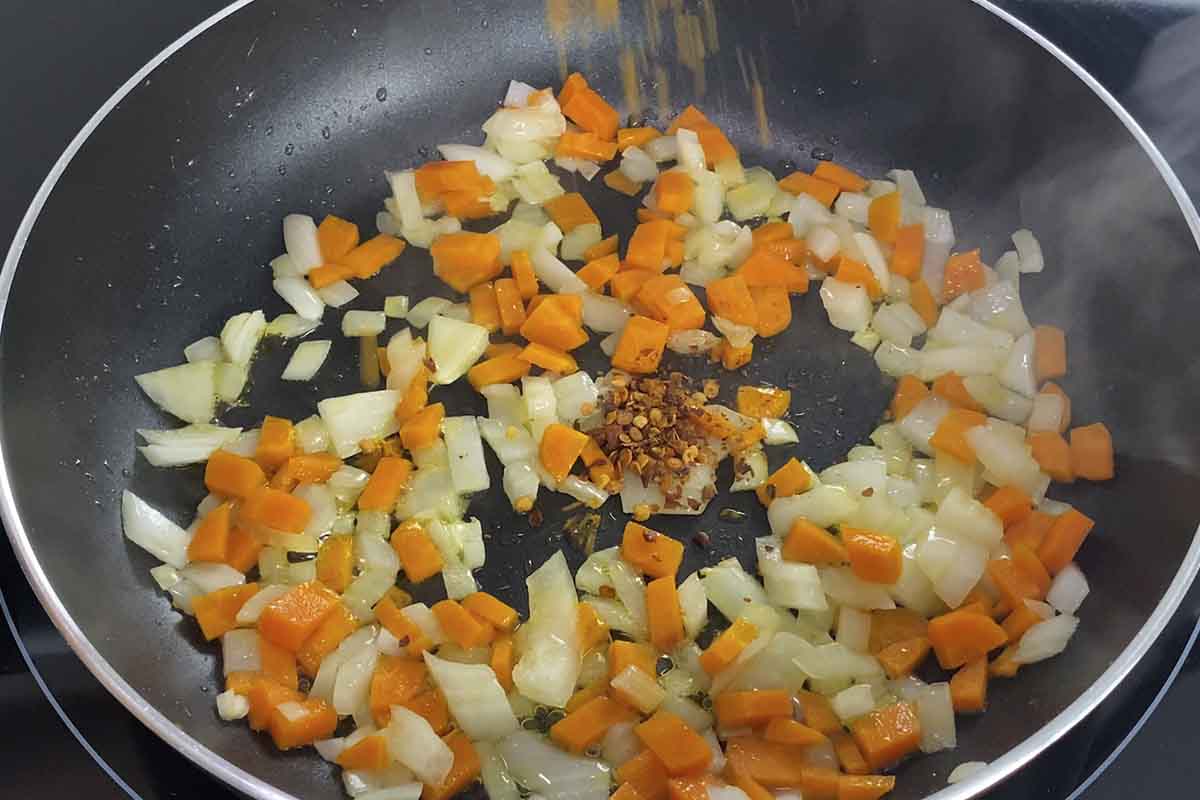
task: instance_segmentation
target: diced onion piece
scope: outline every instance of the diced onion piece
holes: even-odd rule
[[[989,476],[998,485],[1014,485],[1034,497],[1042,497],[1048,485],[1048,481],[1024,440],[1011,437],[1000,430],[1001,421],[993,421],[986,425],[970,429],[966,432],[966,439]]]
[[[916,554],[917,563],[931,582],[936,593],[948,607],[957,608],[982,577],[988,560],[988,549],[972,541],[951,539],[941,535],[934,529],[917,545]]]
[[[819,570],[821,580],[825,593],[838,604],[866,611],[877,609],[890,609],[896,607],[885,586],[864,581],[855,576],[848,568],[835,567],[826,567]]]
[[[426,327],[434,317],[441,313],[444,309],[452,305],[451,301],[440,297],[428,297],[410,308],[406,317],[406,321],[415,328],[422,329]]]
[[[344,459],[359,452],[361,442],[385,438],[399,430],[394,414],[395,409],[401,398],[401,393],[393,390],[380,390],[324,399],[318,403],[318,411],[329,432],[334,453]]]
[[[184,358],[188,363],[203,361],[220,361],[225,357],[218,337],[209,336],[196,341],[184,348]]]
[[[222,661],[223,673],[226,677],[234,672],[257,672],[262,669],[259,642],[259,635],[256,630],[248,629],[235,629],[227,632],[221,637],[222,645]]]
[[[689,129],[679,128],[675,135],[677,153],[676,157],[679,167],[690,174],[698,174],[706,170],[706,158],[697,134]]]
[[[438,150],[447,161],[473,161],[479,173],[497,182],[510,179],[516,173],[516,165],[494,152],[478,146],[454,144],[443,144],[438,146]]]
[[[1076,564],[1070,563],[1055,576],[1046,597],[1046,602],[1060,613],[1071,615],[1075,614],[1090,590],[1086,577]]]
[[[553,382],[552,386],[556,399],[556,413],[563,422],[569,425],[573,424],[579,419],[595,412],[599,405],[599,391],[594,381],[585,371],[581,370]]]
[[[919,403],[896,424],[900,432],[915,448],[932,455],[932,448],[928,441],[950,409],[949,403],[940,397],[930,395]]]
[[[519,784],[546,800],[608,800],[611,779],[609,767],[599,761],[571,755],[552,745],[546,738],[530,731],[521,730],[502,740],[496,746],[497,753],[503,758],[513,776]]]
[[[666,697],[666,693],[653,677],[647,674],[641,669],[633,665],[629,665],[609,682],[612,688],[621,690],[637,710],[648,715],[654,712]]]
[[[183,364],[135,376],[135,380],[150,399],[162,409],[184,421],[194,423],[209,423],[214,416],[216,401],[216,363],[205,361]]]
[[[922,737],[920,747],[923,753],[932,753],[955,748],[957,743],[955,718],[949,683],[941,682],[923,687],[916,698],[916,706],[920,724]]]
[[[486,490],[491,485],[484,459],[483,445],[476,418],[472,416],[460,416],[458,417],[446,417],[442,422],[442,430],[448,452],[450,475],[456,492],[463,494]]]
[[[708,618],[707,608],[708,604],[707,594],[698,573],[693,573],[679,585],[677,592],[682,613],[685,632],[688,639],[694,639],[704,628],[707,624]]]
[[[1078,627],[1079,619],[1069,613],[1060,615],[1034,625],[1023,635],[1013,656],[1015,662],[1021,664],[1030,664],[1050,658],[1062,652]]]
[[[787,608],[820,611],[828,608],[820,575],[816,567],[809,564],[787,562],[781,561],[760,561],[759,565],[768,599],[775,605]]]
[[[549,172],[545,164],[541,160],[536,160],[518,167],[512,181],[512,186],[521,200],[534,205],[540,205],[565,193],[558,178]]]
[[[1037,392],[1037,380],[1034,368],[1034,336],[1032,330],[1021,336],[1012,348],[1006,361],[997,376],[1002,385],[1028,398],[1032,398]]]
[[[370,643],[363,646],[346,658],[338,669],[332,694],[332,704],[338,715],[351,715],[366,704],[369,698],[370,687],[373,673],[379,660],[379,651]]]
[[[804,238],[816,226],[829,226],[834,218],[832,213],[820,202],[808,194],[800,194],[794,198],[789,214],[789,220],[796,238]],[[829,240],[827,234],[820,234],[827,248]],[[830,233],[836,237],[836,233],[827,227]],[[841,249],[840,237],[837,248]]]
[[[288,254],[284,253],[271,260],[269,264],[272,270],[273,277],[299,276],[301,274]]]
[[[921,272],[921,277],[928,284],[936,300],[941,298],[945,264],[956,241],[953,226],[949,212],[939,208],[925,207],[922,211],[922,217],[920,221],[923,226],[925,237],[925,244]]]
[[[297,381],[310,381],[320,369],[327,358],[331,348],[332,342],[328,340],[313,340],[300,343],[292,355],[281,376],[282,380]]]
[[[424,659],[434,683],[446,698],[447,703],[456,722],[472,740],[492,741],[516,731],[519,724],[491,667],[483,664],[460,664],[441,659],[427,652]]]
[[[481,417],[477,420],[481,434],[502,464],[507,465],[523,461],[530,461],[537,457],[537,447],[531,436],[524,428],[502,422],[495,419]]]
[[[527,578],[530,610],[521,655],[513,671],[513,681],[519,691],[531,700],[555,707],[563,707],[574,691],[581,661],[576,642],[577,594],[565,558],[560,550]]]
[[[740,348],[748,346],[756,336],[755,327],[742,325],[714,315],[712,319],[714,326],[727,338],[731,347]]]
[[[882,373],[891,377],[898,378],[908,374],[915,374],[919,372],[921,363],[921,352],[907,347],[899,346],[891,342],[884,341],[875,351],[875,361]]]
[[[565,234],[560,244],[560,254],[563,259],[573,261],[583,260],[583,255],[586,250],[602,240],[601,226],[597,223],[588,223],[577,226]]]
[[[319,320],[323,316],[325,303],[318,294],[305,279],[297,277],[276,278],[273,282],[273,286],[277,294],[294,309],[299,316],[311,320]]]
[[[302,276],[314,268],[321,265],[322,259],[317,233],[317,227],[311,216],[298,214],[288,214],[283,221],[283,233],[285,246],[288,255],[294,267]]]
[[[761,447],[756,447],[734,457],[734,479],[730,487],[731,492],[749,491],[757,488],[765,483],[769,473],[769,469],[766,455]]]
[[[528,510],[532,508],[540,486],[539,477],[530,460],[519,460],[505,465],[502,481],[503,488],[513,507],[520,510]]]
[[[1032,402],[1024,396],[1005,387],[992,375],[970,375],[964,378],[964,386],[973,399],[981,405],[991,415],[1012,423],[1021,424],[1027,420],[1032,409]]]
[[[139,449],[152,465],[160,467],[179,466],[206,461],[213,452],[235,440],[241,433],[241,428],[227,428],[206,424],[196,424],[173,430],[159,430],[139,429],[138,432],[149,444]]]
[[[387,738],[389,753],[398,761],[410,769],[424,783],[436,786],[444,781],[453,766],[454,754],[432,728],[426,719],[402,706],[392,706],[390,725],[383,731]]]
[[[835,712],[843,722],[848,722],[871,712],[874,708],[874,697],[870,685],[860,684],[848,688],[838,693],[831,698],[831,704]]]
[[[1027,427],[1030,433],[1041,432],[1057,432],[1061,429],[1065,411],[1065,403],[1062,396],[1051,392],[1041,392],[1034,396],[1031,410],[1027,422]]]
[[[645,581],[627,562],[619,558],[609,564],[608,573],[618,599],[630,613],[639,634],[638,638],[644,638],[648,628],[647,606],[645,596]]]
[[[1027,229],[1020,229],[1012,234],[1012,240],[1017,252],[1019,260],[1019,269],[1021,273],[1038,273],[1044,270],[1044,258],[1040,244],[1032,232]]]
[[[988,766],[988,762],[978,761],[970,761],[959,764],[952,769],[947,779],[947,783],[951,785],[967,780],[975,774]]]
[[[244,718],[249,712],[249,703],[246,698],[229,689],[217,695],[216,700],[216,705],[219,717],[224,721],[232,721]]]
[[[828,278],[821,283],[820,295],[831,324],[838,329],[852,332],[860,330],[870,324],[872,313],[872,305],[865,289],[860,286],[844,283],[833,278]]]
[[[662,162],[676,159],[678,152],[678,145],[677,138],[673,136],[662,136],[656,138],[645,144],[643,148],[644,152],[657,162]]]
[[[613,725],[608,728],[601,743],[601,754],[604,761],[615,768],[619,767],[639,754],[643,748],[641,741],[634,732],[634,722],[621,722]]]
[[[604,333],[621,331],[635,312],[629,305],[616,298],[585,291],[579,295],[582,299],[583,309],[583,324],[592,331]]]
[[[482,355],[488,344],[488,332],[486,328],[469,322],[464,322],[437,315],[429,324],[429,337],[428,346],[429,354],[437,368],[432,377],[435,383],[443,385],[451,383],[467,373],[469,369]]]
[[[327,305],[334,308],[340,308],[357,298],[361,293],[345,280],[338,280],[316,291],[319,298]]]
[[[1002,278],[995,283],[971,293],[967,311],[972,318],[986,325],[1006,331],[1015,336],[1019,336],[1030,330],[1030,324],[1023,308],[1016,284]]]
[[[658,169],[654,159],[636,145],[624,149],[618,170],[627,178],[634,183],[643,183],[655,180],[658,176]]]
[[[385,298],[384,307],[384,313],[388,318],[403,319],[407,316],[410,305],[410,299],[408,295],[394,295]]]
[[[573,475],[570,475],[560,483],[558,489],[562,492],[569,495],[589,508],[596,509],[602,506],[606,502],[610,495],[595,484]]]
[[[206,594],[236,585],[241,585],[245,583],[245,575],[227,564],[207,562],[196,562],[187,565],[180,570],[180,577],[190,582]]]
[[[897,189],[901,192],[902,198],[906,204],[925,205],[926,199],[914,172],[910,170],[900,169],[888,170],[887,177],[896,184]]]
[[[304,336],[313,331],[319,326],[319,321],[305,318],[293,313],[285,313],[278,316],[268,324],[264,332],[264,336],[278,336],[285,339],[298,338]]]
[[[1003,538],[1003,524],[994,512],[969,495],[960,488],[956,487],[950,491],[939,506],[936,514],[935,523],[940,534],[957,539],[967,539],[988,547],[998,544]]]
[[[588,291],[587,285],[561,261],[546,249],[538,248],[531,253],[531,259],[534,270],[539,280],[547,286],[551,291],[559,293],[583,293]]]
[[[176,569],[183,569],[188,564],[187,549],[190,539],[190,535],[132,492],[125,490],[122,494],[122,523],[125,536],[132,542]]]
[[[854,652],[867,653],[871,626],[871,615],[850,606],[845,606],[839,610],[836,637],[836,641]]]
[[[755,578],[747,573],[735,559],[727,559],[704,572],[701,581],[709,601],[731,622],[740,617],[747,607],[753,605],[769,605],[769,599],[764,589]]]
[[[802,517],[821,527],[828,527],[842,522],[850,517],[857,508],[857,501],[850,494],[840,487],[819,485],[802,494],[790,497],[776,498],[771,504],[768,510],[768,518],[772,532],[776,535],[782,537],[786,536],[795,520]]]

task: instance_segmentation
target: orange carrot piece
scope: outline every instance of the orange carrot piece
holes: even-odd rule
[[[637,789],[630,783],[622,783],[611,796],[609,800],[643,800],[642,795],[638,793]]]
[[[715,675],[731,665],[738,656],[758,635],[758,627],[742,618],[739,618],[716,638],[701,654],[699,659],[701,667],[710,675]]]
[[[558,101],[560,105],[564,105],[568,102],[580,91],[588,86],[586,79],[578,72],[574,72],[567,76],[565,80],[558,96]]]
[[[259,486],[245,499],[240,509],[239,516],[240,523],[260,526],[277,531],[292,533],[298,533],[304,530],[311,516],[311,510],[307,502],[295,495],[265,486]]]
[[[309,677],[315,677],[323,659],[335,650],[341,642],[360,627],[359,620],[340,602],[332,612],[328,614],[295,654],[295,660]],[[291,653],[280,646],[279,650],[291,657]]]
[[[984,287],[986,283],[986,278],[978,249],[967,252],[954,254],[946,261],[943,285],[943,302],[948,303],[960,295],[968,293]]]
[[[348,279],[356,276],[352,268],[342,264],[324,264],[310,270],[306,276],[311,286],[315,289],[321,289],[339,281]]]
[[[1065,333],[1061,328],[1047,325],[1039,325],[1034,328],[1034,362],[1035,374],[1039,382],[1065,376],[1067,369],[1067,359]]]
[[[430,251],[434,264],[434,271],[437,276],[457,291],[466,293],[471,287],[497,277],[501,270],[500,257],[501,242],[498,235],[462,231],[457,233],[443,234],[433,241]]]
[[[739,413],[753,417],[766,417],[777,418],[782,417],[789,411],[791,402],[791,394],[789,390],[763,386],[741,386],[737,388],[736,399],[736,407]]]
[[[231,527],[232,503],[226,502],[221,504],[206,515],[197,527],[187,549],[188,561],[225,562],[227,557]]]
[[[756,495],[761,503],[765,506],[769,506],[774,499],[792,496],[805,491],[810,487],[812,478],[801,462],[792,457],[770,475],[762,486],[756,489]]]
[[[685,637],[683,620],[681,607],[673,576],[665,576],[651,581],[647,584],[645,593],[650,640],[659,651],[671,652]]]
[[[784,542],[782,550],[782,557],[788,561],[820,565],[830,565],[843,564],[850,561],[851,557],[846,545],[824,529],[814,525],[806,519],[801,518],[794,521]]]
[[[241,585],[229,586],[192,599],[193,612],[206,640],[211,641],[237,627],[236,617],[241,608],[259,589],[257,582]]]
[[[803,717],[805,724],[827,736],[843,729],[842,723],[834,710],[830,701],[824,696],[808,691],[799,691],[795,695],[803,710]]]
[[[464,649],[469,649],[484,644],[488,638],[488,625],[474,616],[457,601],[447,599],[434,604],[431,610],[443,630],[450,639]]]
[[[250,705],[248,720],[251,729],[256,731],[267,730],[272,713],[279,704],[286,702],[297,702],[304,699],[304,695],[295,690],[281,685],[264,677],[256,675],[250,678],[244,694]]]
[[[514,643],[512,637],[508,635],[498,636],[492,645],[492,649],[489,663],[499,682],[506,692],[511,690],[513,685],[512,678],[512,672],[515,661]]]
[[[535,274],[530,257],[526,251],[520,250],[512,252],[510,268],[513,278],[516,282],[522,298],[527,301],[538,293],[538,281]]]
[[[718,355],[722,367],[727,370],[736,370],[748,364],[752,357],[753,351],[753,341],[742,347],[735,347],[727,340],[723,340],[714,352]]]
[[[1010,642],[1018,642],[1025,632],[1034,625],[1044,621],[1043,617],[1036,612],[1026,602],[1021,602],[1007,615],[1001,624],[1008,636]]]
[[[922,224],[914,224],[897,228],[891,261],[889,267],[890,271],[905,278],[912,280],[920,274],[924,252],[924,229]]]
[[[875,583],[891,584],[899,580],[903,562],[902,548],[898,540],[886,535],[847,526],[842,526],[840,531],[852,572],[862,580]]]
[[[792,701],[790,692],[782,690],[763,690],[759,691],[725,691],[715,697],[714,710],[720,725],[727,728],[757,727],[775,719],[792,719]]]
[[[206,488],[212,493],[228,497],[245,498],[258,487],[266,483],[266,477],[261,467],[253,460],[239,456],[224,450],[216,450],[210,456],[206,465],[204,479]]]
[[[358,499],[357,503],[359,510],[374,511],[390,511],[394,506],[412,471],[412,464],[406,459],[393,456],[386,456],[381,458]]]
[[[569,353],[534,342],[522,349],[518,355],[520,359],[540,368],[563,375],[571,374],[578,370],[578,363]]]
[[[530,341],[561,350],[568,351],[576,349],[588,341],[588,335],[563,302],[559,302],[553,297],[549,297],[528,311],[528,317],[520,329],[521,335]]]
[[[1111,435],[1104,423],[1095,423],[1091,425],[1070,429],[1070,442],[1071,468],[1076,477],[1094,481],[1108,480],[1114,478],[1114,461]]]
[[[317,581],[296,585],[286,593],[267,605],[258,619],[258,629],[264,638],[292,652],[297,652],[323,621],[340,603],[338,596]]]
[[[378,733],[367,736],[343,751],[336,759],[336,763],[346,770],[383,770],[391,764],[391,757],[388,751],[387,741],[384,735]]]
[[[682,561],[684,552],[683,544],[669,536],[650,529],[630,520],[624,528],[621,546],[621,557],[631,565],[652,578],[674,577]]]
[[[984,505],[995,513],[1001,520],[1006,529],[1010,526],[1025,520],[1033,511],[1032,500],[1028,494],[1018,487],[1008,485],[998,489],[985,501]]]
[[[633,197],[641,191],[643,184],[631,180],[618,170],[614,169],[604,175],[603,180],[604,184],[615,191],[630,197]]]
[[[937,378],[932,385],[933,394],[944,399],[954,407],[976,412],[981,412],[985,410],[968,392],[962,377],[956,373],[950,372]]]
[[[607,696],[608,683],[603,678],[595,680],[590,684],[574,692],[563,708],[568,715],[572,713],[598,697]]]
[[[620,151],[635,146],[640,148],[648,142],[658,138],[662,135],[657,129],[649,126],[641,126],[630,128],[622,128],[617,131],[617,146]]]
[[[636,315],[629,320],[621,334],[612,359],[613,366],[631,373],[648,374],[656,370],[662,357],[670,331],[667,325],[644,316]]]
[[[757,320],[756,333],[760,336],[769,338],[782,332],[790,326],[792,318],[791,302],[787,290],[781,287],[752,287],[749,291],[755,306],[755,313]]]
[[[338,259],[339,264],[351,270],[354,276],[361,279],[369,278],[380,272],[382,268],[398,258],[406,247],[406,242],[402,239],[381,233],[360,244]]]
[[[467,378],[472,387],[478,391],[489,385],[508,383],[513,383],[528,374],[530,370],[530,362],[513,355],[504,355],[479,362],[471,367],[468,371]]]
[[[400,704],[409,710],[423,717],[438,735],[447,733],[450,729],[450,717],[447,703],[441,692],[435,689],[431,689],[422,692],[410,699]]]
[[[838,257],[835,278],[841,282],[859,286],[865,289],[873,302],[879,301],[882,297],[882,287],[873,272],[865,263],[849,258],[843,254]]]
[[[775,796],[738,764],[727,762],[723,774],[726,781],[738,788],[751,800],[774,800]],[[709,795],[706,790],[702,800],[708,800]]]
[[[666,324],[671,331],[702,328],[705,322],[706,315],[703,307],[689,286],[677,274],[655,276],[643,284],[637,295],[637,303],[649,312],[650,316]]]
[[[635,733],[642,742],[663,764],[668,775],[679,776],[703,771],[711,762],[712,754],[707,742],[676,715],[660,710],[648,719],[635,727]]]
[[[430,374],[428,368],[422,363],[406,389],[394,412],[394,416],[398,423],[402,426],[415,417],[420,411],[426,407],[428,400],[428,386]]]
[[[797,266],[803,266],[808,252],[807,245],[803,239],[791,238],[786,238],[768,242],[762,246],[767,251]]]
[[[325,483],[336,471],[342,467],[342,461],[330,453],[294,454],[288,461],[285,466],[291,478],[298,483]]]
[[[926,324],[931,327],[936,324],[939,314],[936,301],[929,286],[923,279],[917,279],[910,285],[910,304]]]
[[[494,291],[497,311],[499,315],[500,329],[506,335],[512,335],[518,332],[526,317],[523,302],[517,282],[511,278],[502,278],[496,280],[494,284]]]
[[[623,301],[628,302],[632,301],[645,283],[659,274],[650,270],[636,269],[630,269],[622,265],[621,269],[610,281],[610,289],[613,296]]]
[[[990,677],[999,677],[1010,678],[1015,677],[1021,666],[1013,657],[1017,648],[1017,644],[1015,643],[1010,645],[988,665],[988,673]]]
[[[856,192],[861,192],[868,187],[868,181],[856,173],[847,168],[830,161],[819,161],[813,172],[813,177],[835,184],[843,191]]]
[[[596,134],[589,131],[567,130],[560,136],[555,148],[555,156],[559,158],[568,158],[591,161],[598,164],[602,164],[614,158],[618,150],[617,143],[606,140]]]
[[[257,565],[259,553],[264,545],[251,533],[242,528],[236,526],[231,529],[226,550],[225,563],[241,572],[245,573]]]
[[[851,734],[868,765],[876,771],[893,765],[919,748],[921,737],[921,724],[915,708],[909,703],[900,702],[874,711],[851,722],[849,726]]]
[[[742,277],[748,287],[775,287],[787,289],[791,293],[804,293],[808,291],[809,280],[807,271],[765,248],[756,249],[737,269],[735,273]]]
[[[542,464],[557,481],[564,480],[581,454],[589,438],[587,435],[568,426],[558,423],[553,423],[546,428],[539,447],[539,458]]]
[[[590,246],[584,251],[583,256],[585,262],[591,262],[602,258],[609,255],[617,253],[619,244],[619,239],[618,235],[614,234]]]
[[[677,215],[689,211],[692,205],[695,189],[695,183],[687,173],[682,171],[669,171],[661,174],[656,182],[654,196],[658,210],[671,215]]]
[[[562,114],[580,127],[595,134],[602,139],[615,142],[619,125],[619,116],[615,109],[604,100],[599,94],[589,87],[585,86],[572,93],[569,100],[562,106]]]
[[[478,591],[466,596],[461,602],[462,606],[471,613],[501,631],[510,632],[515,628],[519,618],[518,613],[515,609],[486,592]]]
[[[1071,449],[1069,444],[1060,434],[1047,431],[1032,433],[1028,438],[1031,449],[1031,454],[1041,469],[1049,475],[1054,481],[1070,483],[1074,481],[1075,475],[1072,466]]]
[[[928,387],[916,377],[911,375],[904,375],[898,381],[890,406],[891,415],[895,421],[902,420],[910,411],[930,394]]]
[[[668,796],[668,783],[669,777],[663,764],[651,750],[645,749],[637,756],[621,765],[615,772],[616,780],[623,785],[628,785],[636,792],[637,796],[646,800],[665,800]]]
[[[668,800],[709,800],[708,787],[710,780],[709,775],[672,778],[668,781]]]
[[[924,616],[910,609],[897,608],[885,610],[876,610],[871,612],[871,625],[868,650],[872,655],[894,644],[917,638],[926,638],[928,622]]]
[[[331,535],[321,543],[316,560],[316,575],[318,580],[333,591],[339,593],[343,593],[353,578],[353,569],[355,562],[353,535]]]
[[[254,459],[265,470],[273,471],[277,469],[293,455],[295,449],[294,440],[294,429],[290,420],[271,416],[266,416],[260,429],[259,441],[256,447]]]
[[[586,603],[579,603],[577,607],[577,641],[579,652],[584,653],[594,648],[608,643],[610,639],[609,629],[592,606]]]
[[[436,442],[440,433],[440,426],[445,414],[444,405],[440,403],[435,403],[422,409],[400,427],[400,440],[408,451],[418,450],[430,446]]]
[[[636,667],[652,677],[656,674],[656,655],[650,647],[644,644],[636,643],[623,640],[613,642],[608,654],[610,680],[618,675],[630,666]]]
[[[894,789],[896,781],[895,776],[867,775],[839,775],[837,779],[836,800],[879,800]]]
[[[1075,509],[1070,509],[1056,518],[1037,551],[1037,555],[1051,575],[1056,575],[1073,560],[1083,542],[1094,526],[1094,521]]]
[[[294,690],[298,689],[299,679],[296,655],[268,641],[260,635],[258,639],[258,643],[261,667],[260,673],[264,678],[280,685]]]
[[[1000,598],[1008,608],[1015,609],[1022,605],[1025,599],[1041,600],[1044,596],[1045,592],[1038,577],[1021,568],[1011,559],[993,559],[987,564],[986,572],[996,589]]]
[[[485,189],[489,194],[494,187],[488,188],[491,182],[479,173],[474,161],[460,160],[458,161],[433,161],[425,163],[415,170],[414,178],[418,192],[424,200],[431,200],[449,192],[477,189]]]
[[[763,732],[764,738],[768,741],[781,744],[794,745],[803,747],[821,743],[827,739],[826,735],[816,729],[787,717],[775,717],[768,721]]]
[[[870,773],[871,769],[854,740],[848,733],[843,731],[831,735],[830,740],[834,748],[841,770],[845,773],[852,775],[864,775]]]
[[[577,276],[594,291],[601,292],[603,288],[618,272],[620,268],[620,260],[614,252],[587,263],[576,272]]]
[[[655,272],[663,272],[665,264],[667,241],[672,238],[673,229],[669,220],[655,220],[638,225],[628,243],[626,253],[626,260],[632,268],[649,270]]]
[[[759,325],[757,306],[743,277],[739,273],[711,282],[706,288],[706,296],[709,307],[714,316],[718,316],[738,324],[755,327]]]
[[[966,437],[967,430],[987,423],[987,417],[982,413],[959,408],[952,408],[942,419],[929,441],[931,446],[952,456],[963,463],[972,464],[976,461],[976,456]]]
[[[957,670],[950,680],[950,690],[953,707],[956,713],[982,713],[986,708],[988,672],[988,663],[986,657],[981,657],[971,661]]]
[[[471,287],[468,293],[470,316],[470,322],[485,328],[491,333],[498,331],[501,326],[500,313],[493,282],[484,282]]]
[[[832,207],[841,189],[837,184],[803,172],[796,171],[779,181],[778,188],[793,195],[806,194],[821,202],[827,208]]]
[[[875,655],[889,677],[893,679],[897,679],[911,674],[924,662],[931,649],[931,642],[926,637],[918,637],[893,643],[879,650]]]
[[[772,741],[750,735],[737,735],[729,738],[726,743],[726,753],[727,763],[737,770],[747,775],[760,784],[770,787],[800,787],[807,771],[800,757],[802,751],[795,746]],[[809,792],[805,788],[804,797],[810,797]]]
[[[418,522],[411,520],[398,526],[391,536],[391,545],[398,555],[405,574],[410,582],[419,583],[441,572],[444,563],[439,550]]]
[[[581,225],[588,224],[599,224],[600,220],[581,194],[573,192],[561,195],[546,202],[543,207],[554,223],[560,228],[563,233],[568,233]]]
[[[477,751],[467,735],[461,730],[456,730],[442,739],[450,749],[454,757],[452,768],[442,783],[437,786],[426,785],[420,800],[448,800],[458,795],[478,778],[481,770],[481,762]]]
[[[520,344],[513,342],[499,342],[488,344],[484,352],[484,358],[489,359],[504,356],[518,356],[524,348]]]
[[[880,241],[890,244],[895,243],[901,224],[901,211],[902,201],[899,191],[894,191],[874,198],[871,202],[868,211],[868,223],[871,233]]]
[[[268,728],[273,741],[278,749],[284,750],[292,749],[310,744],[317,740],[329,738],[337,727],[338,717],[332,707],[323,700],[308,698],[297,702],[304,710],[303,716],[293,717],[284,714],[278,705],[272,710]]]
[[[791,237],[793,230],[791,224],[785,221],[764,223],[752,231],[752,238],[753,246],[757,247],[773,241],[785,240]]]
[[[602,738],[608,729],[614,725],[632,720],[636,717],[625,707],[615,702],[605,695],[600,695],[571,712],[551,727],[549,732],[551,740],[570,752],[581,754]]]
[[[988,616],[961,608],[933,618],[929,623],[927,634],[942,669],[954,669],[980,657],[984,657],[991,651],[1007,643],[1008,637],[1002,628]]]
[[[323,261],[327,264],[336,262],[359,244],[359,231],[356,225],[344,219],[331,215],[327,215],[318,226],[317,231],[319,247]]]

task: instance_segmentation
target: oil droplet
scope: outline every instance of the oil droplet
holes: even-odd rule
[[[816,92],[817,96],[824,96],[826,92],[824,88],[822,87],[817,87]]]
[[[378,102],[383,102],[387,100],[388,94],[386,87],[381,87],[376,90],[375,96]]]
[[[329,127],[327,125],[321,129],[321,134],[322,138],[328,140],[331,134]]]
[[[279,175],[285,175],[287,171],[286,165],[280,164],[277,169]]]
[[[481,20],[481,26],[483,29],[487,29],[489,27],[490,23],[488,19],[485,18]]]
[[[285,146],[284,151],[285,155],[291,156],[295,150],[294,144],[289,143]]]
[[[192,167],[195,163],[195,159],[189,159],[186,163],[187,168],[188,167]]]
[[[229,169],[227,173],[227,177],[232,178],[233,178],[237,175],[233,169]]]
[[[432,48],[426,47],[423,51],[425,55],[432,55],[433,52]]]
[[[833,160],[833,155],[829,150],[819,147],[814,147],[811,151],[811,157],[816,160],[823,161],[829,161]]]
[[[265,130],[265,135],[269,136],[273,135],[274,130],[274,126],[273,125],[271,126],[267,126]]]

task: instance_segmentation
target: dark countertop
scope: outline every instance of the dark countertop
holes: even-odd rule
[[[60,3],[7,0],[0,9],[0,86],[10,108],[8,124],[0,127],[0,151],[5,178],[0,187],[0,240],[9,241],[32,195],[70,139],[110,93],[164,46],[225,3],[221,0],[178,2],[76,0]],[[1173,669],[1180,666],[1179,679],[1122,756],[1080,795],[1087,800],[1122,800],[1133,795],[1186,796],[1177,782],[1194,773],[1193,754],[1200,739],[1191,717],[1200,702],[1200,652],[1180,663],[1200,608],[1200,593],[1195,590],[1135,679],[1074,733],[996,794],[997,800],[1067,798],[1136,726]],[[1200,81],[1192,81],[1180,54],[1196,54],[1199,2],[1114,2],[1106,0],[1013,0],[999,3],[1058,43],[1120,97],[1147,128],[1194,196],[1200,196],[1200,163],[1191,122],[1180,110],[1196,113]],[[94,682],[48,623],[16,565],[6,537],[0,536],[0,587],[32,658],[73,724],[136,795],[149,799],[230,796],[229,792],[146,731]],[[0,763],[9,795],[85,796],[92,800],[126,797],[128,793],[77,743],[40,690],[7,626],[0,626],[0,715],[9,722],[0,733]]]

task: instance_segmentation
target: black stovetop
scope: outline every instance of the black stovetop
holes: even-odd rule
[[[84,797],[94,800],[132,796],[148,800],[228,797],[233,793],[157,739],[112,699],[72,654],[37,603],[14,558],[6,536],[0,535],[0,586],[8,625],[0,625],[0,740],[0,771],[6,796]],[[111,92],[170,41],[225,4],[225,0],[190,0],[183,2],[80,0],[55,4],[39,0],[5,0],[0,16],[0,95],[8,100],[10,123],[0,127],[0,157],[6,179],[0,187],[0,241],[8,241],[35,190],[71,137]],[[1200,706],[1200,648],[1192,649],[1200,613],[1200,588],[1194,588],[1163,636],[1137,670],[1098,711],[991,797],[995,800],[1125,800],[1130,796],[1183,797],[1194,796],[1195,752],[1200,741],[1193,710]],[[1193,143],[1196,126],[1179,114],[1181,102],[1164,112],[1162,93],[1147,85],[1144,65],[1151,48],[1169,49],[1173,42],[1200,41],[1196,1],[1116,3],[1105,0],[1011,0],[997,3],[1025,19],[1074,56],[1123,101],[1146,126],[1195,197],[1200,195],[1200,157]],[[1190,102],[1185,110],[1195,115],[1200,107]]]

